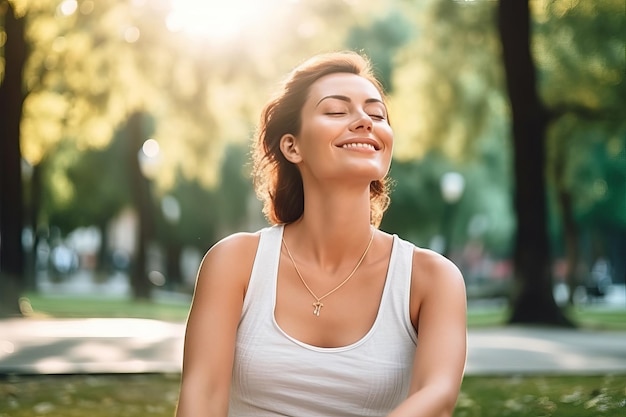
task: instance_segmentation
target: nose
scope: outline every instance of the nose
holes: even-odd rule
[[[366,113],[360,110],[349,128],[353,131],[359,131],[363,130],[368,132],[372,132],[373,125],[371,117]]]

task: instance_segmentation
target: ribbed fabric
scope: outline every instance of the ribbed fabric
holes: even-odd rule
[[[277,225],[262,230],[238,329],[229,412],[230,417],[290,416],[295,417],[384,416],[406,398],[410,381],[411,369],[418,337],[410,322],[409,305],[413,245],[394,235],[391,258],[378,315],[370,331],[360,340],[348,346],[335,348],[321,348],[303,343],[285,334],[275,321],[276,284],[283,226]]]

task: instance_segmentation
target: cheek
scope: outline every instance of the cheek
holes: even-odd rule
[[[394,139],[394,134],[392,129],[391,126],[387,125],[382,127],[381,126],[379,133],[379,137],[389,146],[393,145]]]

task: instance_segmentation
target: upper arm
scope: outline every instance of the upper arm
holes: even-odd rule
[[[418,341],[413,368],[411,392],[415,392],[427,386],[433,387],[448,400],[454,403],[461,383],[466,361],[467,348],[466,301],[465,284],[461,273],[455,265],[443,256],[427,250],[416,249],[413,258],[412,287],[411,294],[412,318],[418,333]]]
[[[223,414],[227,409],[229,391],[235,347],[236,333],[242,310],[245,292],[251,272],[259,237],[253,234],[236,234],[219,242],[208,251],[203,259],[199,269],[193,298],[187,322],[185,335],[182,379],[178,415],[181,416],[188,412],[199,412],[205,406],[216,406]]]

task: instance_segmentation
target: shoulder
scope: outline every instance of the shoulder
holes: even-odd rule
[[[456,293],[460,297],[465,297],[465,283],[461,271],[454,263],[444,256],[432,250],[416,247],[413,248],[412,268],[412,287],[414,294],[418,294],[422,301],[430,297],[435,297],[439,294],[446,293],[449,297]]]
[[[443,255],[428,249],[414,247],[412,262],[410,305],[410,315],[413,326],[420,333],[429,328],[452,327],[456,324],[463,328],[466,318],[466,292],[465,283],[461,272],[455,264]]]
[[[232,234],[223,238],[213,245],[206,253],[205,258],[216,257],[239,255],[249,252],[255,253],[259,242],[261,231],[251,233],[247,232],[240,232]]]
[[[206,253],[203,258],[199,268],[197,280],[199,285],[202,281],[211,280],[225,280],[246,285],[252,269],[260,237],[260,231],[252,233],[241,232],[230,235],[220,240],[211,247]]]

